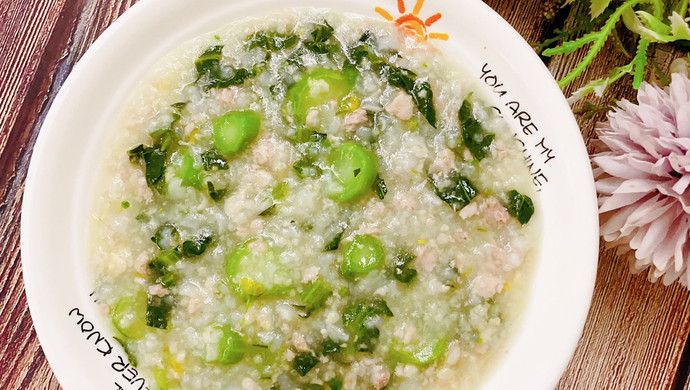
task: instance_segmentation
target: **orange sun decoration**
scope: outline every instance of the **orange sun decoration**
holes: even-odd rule
[[[397,25],[402,27],[417,35],[422,40],[432,39],[445,40],[449,40],[449,35],[444,33],[428,33],[427,28],[443,17],[441,13],[437,13],[424,20],[423,20],[418,16],[424,4],[425,0],[417,0],[412,12],[405,14],[406,9],[404,0],[398,0],[398,10],[401,15],[400,17],[396,19],[387,11],[380,7],[376,7],[375,11],[389,21],[394,21]]]

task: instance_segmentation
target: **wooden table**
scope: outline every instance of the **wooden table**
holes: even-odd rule
[[[21,272],[19,244],[20,209],[29,159],[43,119],[54,98],[74,64],[101,32],[137,0],[1,0],[0,8],[0,193],[2,200],[0,207],[0,383],[0,389],[60,389],[39,346],[28,311]],[[602,247],[594,297],[584,332],[575,354],[559,384],[558,389],[633,389],[637,390],[690,389],[690,301],[688,291],[677,284],[670,287],[648,283],[644,275],[630,275],[626,261]],[[542,1],[538,0],[486,0],[531,43],[544,39],[552,28],[571,22],[569,16],[550,22],[541,17]],[[604,63],[624,64],[628,62],[610,46],[583,78],[591,79],[605,76]],[[584,54],[580,53],[566,59],[554,58],[548,65],[557,78],[567,73]],[[584,139],[590,147],[595,122],[604,118],[602,113],[589,120],[578,118]],[[613,97],[635,97],[630,87],[619,85],[600,101],[608,101]],[[657,62],[666,67],[674,54],[656,49]],[[583,84],[581,78],[566,90],[567,95]]]

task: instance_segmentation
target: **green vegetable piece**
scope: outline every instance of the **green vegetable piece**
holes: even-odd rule
[[[209,195],[214,201],[218,202],[222,200],[227,194],[228,193],[228,189],[217,189],[216,191],[215,187],[212,182],[207,182],[207,186],[209,193]]]
[[[375,340],[379,337],[380,331],[375,327],[370,327],[369,324],[373,323],[376,318],[380,318],[384,316],[389,317],[393,316],[385,301],[377,299],[372,301],[360,300],[346,307],[342,315],[342,320],[345,327],[352,337],[353,346],[358,350],[362,352],[373,352]]]
[[[342,349],[340,345],[329,338],[329,339],[325,340],[322,346],[322,355],[326,356],[328,355],[337,353]]]
[[[391,349],[391,356],[398,361],[406,364],[410,364],[422,367],[430,365],[440,357],[445,351],[447,347],[447,342],[442,339],[431,342],[424,342],[413,346],[395,347]]]
[[[308,372],[320,362],[318,358],[310,353],[303,352],[296,355],[294,359],[293,366],[301,376],[305,376]]]
[[[261,118],[256,112],[249,110],[244,111],[236,111],[230,112],[215,120],[213,128],[213,141],[219,152],[226,156],[231,156],[244,150],[259,134],[261,123]]]
[[[472,102],[467,98],[463,103],[459,112],[459,117],[462,128],[462,138],[465,145],[476,159],[480,161],[487,157],[490,152],[490,147],[496,135],[492,133],[485,133],[482,126],[475,117],[472,111]]]
[[[523,225],[529,222],[535,210],[532,199],[528,196],[521,194],[515,190],[510,190],[507,194],[508,201],[507,208],[510,215],[514,217]]]
[[[203,176],[204,176],[202,171],[194,166],[194,158],[188,154],[184,154],[182,157],[182,162],[177,173],[177,176],[182,179],[182,185],[199,189],[203,188],[202,187]]]
[[[344,231],[340,231],[328,242],[324,248],[324,251],[334,251],[338,249],[341,240],[344,233]]]
[[[259,214],[259,216],[265,217],[268,216],[272,216],[276,214],[276,210],[277,204],[273,204]]]
[[[163,250],[167,250],[175,248],[179,246],[180,242],[180,236],[179,232],[175,226],[171,224],[164,224],[159,227],[151,239],[159,248]]]
[[[124,209],[128,209],[131,205],[128,201],[122,201],[121,204],[121,208]]]
[[[203,234],[190,240],[183,242],[182,247],[182,255],[186,257],[194,257],[202,255],[206,250],[212,241],[212,235]]]
[[[377,158],[372,152],[354,143],[346,143],[332,149],[327,158],[328,162],[335,177],[336,182],[340,185],[341,189],[336,192],[331,194],[331,198],[342,203],[350,202],[357,200],[369,191],[375,183],[377,175]]]
[[[385,197],[387,193],[387,187],[384,180],[378,175],[377,175],[373,184],[372,187],[373,190],[379,198],[379,199],[383,200]]]
[[[243,84],[246,79],[256,76],[261,73],[261,68],[256,66],[252,69],[237,68],[239,69],[229,68],[225,69],[221,68],[221,63],[223,46],[212,46],[205,51],[195,62],[198,77],[197,81],[202,80],[204,87],[219,88],[225,88],[232,85],[238,85]]]
[[[228,170],[228,163],[226,159],[216,150],[212,149],[201,154],[202,162],[205,170],[210,171],[214,169],[221,170]]]
[[[414,87],[411,94],[414,101],[420,112],[427,120],[430,125],[435,128],[437,127],[436,118],[436,112],[433,103],[433,92],[429,83],[425,81],[423,82],[417,82]]]
[[[120,334],[126,338],[134,340],[141,339],[147,333],[146,320],[146,315],[147,297],[145,292],[140,292],[135,295],[126,296],[118,300],[114,307],[112,317],[112,323]]]
[[[218,345],[219,349],[218,360],[219,363],[227,365],[235,364],[241,361],[247,353],[247,344],[239,333],[227,328],[223,330],[223,334]]]
[[[255,298],[267,294],[278,294],[286,290],[294,282],[290,276],[292,274],[279,262],[279,251],[271,246],[265,239],[258,238],[249,240],[237,246],[226,258],[226,275],[237,293],[246,298]]]
[[[392,86],[400,88],[404,90],[409,94],[411,94],[414,87],[415,82],[417,75],[413,72],[407,69],[402,68],[391,65],[384,65],[382,68],[382,74],[388,81]]]
[[[281,201],[285,199],[288,193],[288,186],[287,182],[284,181],[279,183],[273,188],[272,193],[272,198],[276,201]]]
[[[333,291],[331,285],[321,279],[318,279],[307,286],[301,295],[301,300],[305,307],[310,312],[319,308],[322,307],[329,297],[333,295]]]
[[[466,206],[478,195],[478,191],[469,179],[459,174],[457,174],[451,178],[452,184],[448,188],[440,189],[434,186],[435,193],[446,203],[452,207],[456,212]]]
[[[173,298],[170,294],[164,297],[160,297],[153,295],[148,295],[148,302],[146,312],[146,323],[148,326],[160,329],[167,329],[172,310],[174,303]]]
[[[299,161],[293,165],[293,169],[296,174],[301,178],[315,178],[319,177],[322,173],[322,169],[312,161],[306,158]]]
[[[352,46],[348,48],[347,53],[349,64],[353,66],[359,66],[364,59],[372,55],[372,46],[376,47],[375,39],[374,35],[370,31],[366,30],[360,38],[357,43]]]
[[[343,380],[337,377],[327,381],[327,385],[329,386],[331,390],[342,390],[343,384]]]
[[[341,268],[341,272],[347,277],[354,275],[364,275],[376,269],[385,257],[385,252],[381,241],[370,235],[357,235],[353,241],[346,250]]]
[[[317,54],[328,54],[332,56],[339,47],[337,44],[329,44],[328,42],[334,33],[333,27],[329,25],[327,21],[322,22],[324,23],[314,24],[314,28],[311,34],[311,40],[304,42],[304,46],[309,50]]]
[[[154,142],[154,145],[160,149],[161,151],[166,152],[172,149],[177,146],[179,141],[179,137],[173,128],[177,123],[181,117],[180,115],[176,113],[172,115],[173,120],[169,128],[164,128],[154,131],[150,135]]]
[[[220,61],[222,57],[223,46],[211,46],[195,60],[195,65],[197,72],[198,76],[200,77],[210,72],[216,71],[219,67]]]
[[[164,181],[164,175],[166,167],[167,153],[157,147],[151,147],[140,145],[135,148],[130,150],[127,152],[131,162],[143,162],[145,167],[145,177],[148,186],[156,189],[159,193],[162,192],[162,185]]]
[[[271,51],[277,51],[290,48],[296,45],[300,38],[295,34],[282,34],[272,31],[261,31],[249,36],[245,42],[245,47],[248,51],[254,48],[262,48]]]
[[[403,283],[409,283],[416,277],[418,273],[415,269],[409,268],[409,263],[415,259],[415,256],[408,252],[404,251],[400,251],[395,255],[393,276],[399,281]]]
[[[326,103],[331,100],[340,101],[349,94],[356,82],[357,76],[357,72],[341,71],[323,68],[317,68],[304,75],[301,80],[289,87],[285,100],[285,104],[288,114],[292,116],[296,125],[301,126],[305,125],[306,117],[310,109],[314,108]]]

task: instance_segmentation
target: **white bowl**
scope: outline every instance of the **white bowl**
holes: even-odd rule
[[[45,353],[61,385],[67,390],[93,389],[139,389],[142,382],[133,368],[125,366],[125,355],[113,339],[90,297],[92,291],[87,264],[87,221],[101,148],[131,91],[159,59],[185,41],[239,19],[284,7],[313,6],[379,17],[374,10],[376,4],[398,15],[395,0],[368,1],[302,0],[144,0],[136,4],[103,33],[74,68],[51,107],[36,144],[27,179],[21,229],[21,247],[26,291],[35,327]],[[480,79],[492,104],[501,109],[534,162],[532,172],[540,190],[543,230],[540,256],[533,275],[533,286],[521,327],[505,354],[488,377],[482,389],[553,389],[572,355],[586,319],[595,278],[598,244],[598,219],[594,185],[588,157],[577,125],[559,88],[530,46],[502,19],[479,0],[448,1],[428,0],[420,13],[424,18],[441,11],[443,17],[428,30],[450,34],[449,41],[434,43]]]

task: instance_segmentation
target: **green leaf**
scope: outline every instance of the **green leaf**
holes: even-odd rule
[[[427,81],[422,82],[417,82],[412,91],[412,97],[416,105],[421,113],[432,127],[436,128],[436,112],[433,103],[433,92],[430,85]]]
[[[225,88],[232,85],[238,85],[243,84],[246,79],[254,77],[261,73],[261,67],[255,67],[251,69],[237,68],[222,68],[220,62],[222,58],[222,54],[223,46],[212,46],[207,49],[200,57],[195,60],[195,65],[197,72],[197,81],[201,81],[205,87],[216,88]]]
[[[452,184],[448,187],[441,189],[437,188],[434,184],[434,191],[441,199],[456,211],[461,209],[466,206],[477,196],[479,192],[469,179],[457,173],[451,178]]]
[[[359,300],[345,308],[342,315],[343,324],[352,337],[351,344],[356,350],[363,351],[372,352],[374,347],[375,340],[379,337],[379,330],[375,327],[371,327],[370,323],[374,323],[377,318],[389,317],[394,316],[384,300],[378,299],[373,300]]]
[[[612,0],[591,0],[590,11],[593,19],[594,18],[595,18],[601,14],[609,5],[611,1]]]
[[[329,386],[331,390],[342,390],[343,386],[343,380],[337,377],[327,381],[327,385]]]
[[[317,165],[309,159],[302,159],[293,165],[293,169],[296,174],[301,178],[314,178],[319,177],[322,173],[322,169]]]
[[[635,89],[639,89],[644,79],[645,71],[647,64],[648,60],[647,53],[649,46],[650,42],[643,38],[639,40],[637,49],[635,57],[633,59],[632,63],[634,66],[634,75],[633,86]]]
[[[300,38],[295,34],[282,34],[272,31],[260,31],[247,38],[245,42],[245,47],[248,51],[254,48],[262,48],[271,51],[277,51],[290,48],[296,45]]]
[[[508,202],[507,203],[507,208],[510,215],[514,217],[523,225],[529,222],[535,210],[532,200],[529,196],[524,195],[514,190],[512,190],[507,193]]]
[[[314,355],[310,353],[303,352],[296,355],[293,362],[293,367],[301,376],[305,376],[308,372],[320,362],[318,358]]]
[[[223,334],[218,344],[219,348],[218,358],[217,359],[219,363],[227,365],[235,364],[241,361],[244,357],[247,351],[247,345],[246,343],[240,334],[228,328],[223,329]]]
[[[215,201],[218,202],[222,200],[227,194],[228,193],[228,189],[215,189],[215,187],[211,181],[207,182],[207,187],[209,192],[209,196]]]
[[[409,264],[415,259],[415,256],[408,252],[403,250],[399,250],[396,254],[394,258],[394,266],[393,275],[396,279],[402,283],[409,283],[416,277],[418,273],[415,269],[409,268]]]
[[[333,295],[332,287],[326,282],[320,279],[318,279],[307,286],[301,295],[301,300],[305,307],[310,312],[319,308],[322,307],[329,297]]]
[[[183,256],[188,257],[196,257],[202,255],[206,251],[208,247],[211,243],[213,239],[211,235],[206,234],[202,234],[190,240],[184,241],[182,245],[182,252]]]
[[[328,355],[337,353],[342,349],[340,345],[329,338],[329,339],[325,340],[322,346],[322,355],[326,356]]]
[[[384,199],[387,193],[387,187],[384,180],[379,176],[381,175],[377,175],[372,187],[377,196],[382,200]]]
[[[164,297],[160,297],[149,294],[146,315],[146,322],[148,326],[161,329],[168,329],[169,321],[174,303],[173,297],[170,294]]]
[[[226,159],[217,150],[213,149],[202,153],[201,156],[202,162],[205,170],[210,171],[214,169],[223,170],[228,170],[228,163]]]
[[[465,145],[470,151],[474,158],[480,161],[487,157],[490,152],[490,147],[496,135],[492,133],[486,133],[483,128],[474,115],[472,108],[472,104],[469,98],[465,99],[459,111],[459,118],[462,128],[462,138]]]
[[[127,152],[131,162],[143,162],[145,167],[145,177],[148,186],[156,189],[159,193],[163,190],[162,185],[164,182],[164,175],[167,164],[167,153],[159,148],[157,147],[149,147],[142,144],[132,149]]]
[[[335,234],[331,239],[326,245],[324,248],[324,251],[333,251],[338,249],[341,240],[344,232],[344,230]]]

